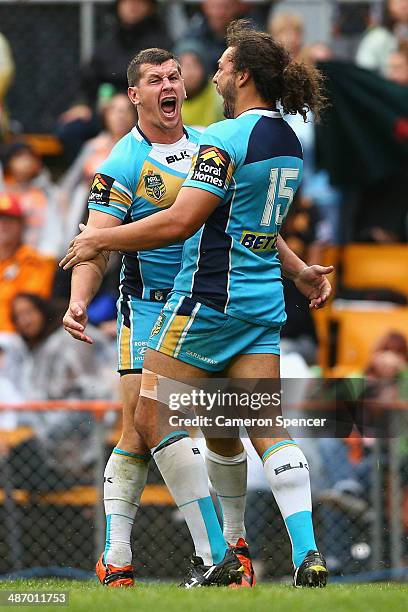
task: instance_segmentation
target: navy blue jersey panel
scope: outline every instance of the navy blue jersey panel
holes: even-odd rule
[[[249,139],[247,153],[244,163],[244,165],[270,159],[274,157],[292,156],[303,159],[302,149],[299,141],[296,135],[290,126],[282,119],[272,119],[268,117],[261,116],[253,129]]]

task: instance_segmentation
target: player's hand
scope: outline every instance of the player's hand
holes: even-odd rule
[[[307,297],[310,301],[309,307],[318,309],[324,306],[330,296],[332,288],[327,276],[329,274],[334,270],[334,266],[328,266],[312,265],[302,269],[294,279],[294,283],[300,292]]]
[[[85,304],[78,302],[71,302],[63,318],[63,325],[65,330],[75,339],[91,344],[93,344],[93,341],[91,337],[85,334],[85,330],[88,320],[88,318]]]
[[[99,229],[81,224],[79,226],[81,233],[72,240],[69,246],[66,256],[59,262],[59,266],[66,270],[81,262],[92,260],[103,250],[99,245]]]

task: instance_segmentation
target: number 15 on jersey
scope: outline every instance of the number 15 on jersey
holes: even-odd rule
[[[287,184],[287,181],[297,181],[300,172],[299,168],[272,168],[270,172],[270,181],[265,205],[260,223],[261,226],[270,226],[272,222],[279,229],[283,222],[287,214],[294,197],[295,189]]]

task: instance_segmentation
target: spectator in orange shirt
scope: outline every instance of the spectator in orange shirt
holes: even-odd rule
[[[30,292],[46,298],[50,297],[57,262],[52,258],[43,256],[31,247],[23,243],[23,236],[25,225],[22,207],[16,195],[2,193],[0,197],[0,332],[14,331],[14,326],[10,317],[11,303],[17,294],[23,292]]]

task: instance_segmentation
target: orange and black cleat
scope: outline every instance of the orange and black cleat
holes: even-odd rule
[[[249,551],[248,545],[243,538],[239,538],[235,546],[230,545],[230,547],[233,551],[236,556],[239,560],[244,570],[242,574],[242,579],[241,583],[237,584],[230,584],[228,588],[250,588],[256,586],[256,578]]]
[[[134,585],[134,569],[132,565],[128,565],[123,567],[117,567],[104,563],[103,552],[96,565],[96,574],[101,584],[108,587],[130,587]]]

